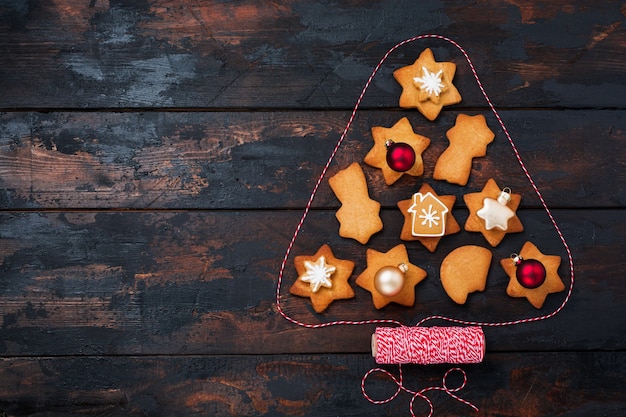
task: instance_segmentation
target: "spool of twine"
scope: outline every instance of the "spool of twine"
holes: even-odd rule
[[[481,363],[485,353],[485,338],[481,327],[477,326],[465,327],[414,327],[402,326],[400,327],[377,327],[372,337],[372,354],[377,364],[439,364],[444,363],[455,364]]]

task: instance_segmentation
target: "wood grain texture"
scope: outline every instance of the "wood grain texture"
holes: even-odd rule
[[[348,120],[347,112],[229,112],[119,113],[101,112],[7,113],[0,115],[0,207],[6,209],[45,208],[228,209],[250,208],[265,209],[292,207],[303,208],[324,165]],[[439,192],[457,195],[457,205],[462,205],[462,194],[481,189],[490,177],[522,194],[522,207],[539,207],[539,201],[529,185],[497,120],[486,111],[473,111],[468,114],[484,114],[497,139],[488,147],[487,157],[475,159],[467,188],[432,180],[435,163],[449,144],[445,134],[454,124],[457,112],[447,111],[433,124],[414,111],[391,112],[361,111],[336,157],[327,178],[357,160],[364,168],[372,197],[387,207],[395,207],[400,195],[407,198],[426,180]],[[626,149],[622,144],[626,139],[626,117],[623,111],[502,111],[501,115],[525,163],[552,207],[623,207],[626,193]],[[421,177],[404,177],[391,188],[385,185],[380,171],[363,164],[363,158],[373,145],[371,126],[390,126],[406,115],[416,132],[431,139],[431,143],[423,155],[425,171]],[[313,204],[320,208],[337,207],[339,203],[325,181]]]
[[[206,212],[167,212],[2,214],[0,223],[3,242],[1,257],[3,268],[1,317],[3,334],[0,350],[4,355],[110,354],[259,353],[367,351],[372,328],[352,327],[313,331],[289,324],[276,313],[273,304],[278,268],[292,231],[287,225],[296,225],[300,213],[278,211]],[[351,284],[357,293],[354,299],[334,302],[324,314],[314,314],[308,300],[288,295],[288,286],[297,277],[291,260],[286,272],[282,303],[288,314],[303,321],[314,323],[338,319],[393,318],[410,325],[429,315],[440,314],[468,320],[501,321],[533,316],[551,311],[562,301],[564,294],[550,295],[543,310],[536,310],[524,300],[512,300],[504,293],[508,280],[498,261],[519,250],[526,239],[535,242],[543,252],[562,256],[560,275],[566,284],[570,276],[564,251],[544,212],[534,210],[519,214],[527,233],[508,236],[498,248],[492,250],[494,256],[485,293],[472,294],[468,303],[460,307],[447,298],[439,281],[439,264],[452,249],[469,243],[489,247],[480,234],[464,232],[444,238],[433,255],[415,241],[407,244],[412,262],[427,271],[429,277],[416,288],[416,305],[411,309],[392,305],[379,312],[374,309],[370,294],[354,285],[354,278],[365,269],[365,246],[338,237],[334,211],[312,212],[292,255],[315,253],[323,243],[329,243],[337,257],[356,261]],[[622,210],[593,211],[591,217],[586,210],[555,210],[555,214],[574,252],[577,280],[570,306],[557,317],[543,322],[504,329],[487,329],[489,350],[571,350],[618,349],[625,345],[624,290],[620,271],[626,266],[619,244],[626,238]],[[386,229],[366,246],[383,252],[398,244],[403,217],[398,211],[386,210],[382,216]],[[453,213],[463,223],[467,213]]]
[[[0,411],[15,417],[38,415],[61,416],[104,415],[111,416],[177,415],[196,416],[351,416],[408,415],[410,395],[403,393],[387,405],[370,404],[360,393],[359,385],[362,377],[375,364],[369,355],[342,355],[215,356],[48,358],[5,359],[0,364]],[[456,394],[480,407],[479,413],[441,393],[429,391],[426,395],[436,407],[437,415],[456,416],[504,416],[527,417],[550,415],[621,417],[626,404],[621,386],[626,367],[623,354],[615,352],[594,352],[539,353],[506,353],[489,355],[483,364],[465,367],[469,384]],[[439,385],[448,365],[418,366],[404,367],[405,384],[410,390]],[[396,386],[386,377],[375,375],[369,378],[366,385],[369,395],[382,399],[392,394]],[[415,412],[428,413],[426,401],[417,398],[414,405]],[[447,382],[451,388],[461,385],[460,373],[452,373]],[[397,369],[389,367],[390,372],[397,374]]]
[[[621,1],[290,1],[128,0],[0,1],[0,416],[409,416],[409,395],[403,393],[388,405],[372,405],[359,392],[361,378],[374,364],[369,352],[373,325],[311,329],[296,326],[280,316],[276,308],[276,275],[309,196],[367,78],[384,53],[401,39],[436,32],[459,42],[469,54],[572,251],[576,278],[570,303],[551,320],[509,327],[485,327],[487,353],[484,364],[465,366],[469,384],[458,394],[480,407],[478,413],[438,391],[427,394],[435,406],[434,416],[618,416],[626,415],[622,383],[626,373],[626,6]],[[557,307],[566,294],[551,294],[541,310],[506,295],[507,277],[498,262],[531,241],[543,252],[563,258],[559,273],[569,286],[567,254],[483,97],[461,52],[442,40],[428,39],[403,46],[391,54],[373,80],[350,131],[322,183],[286,267],[280,302],[291,317],[313,324],[332,320],[391,318],[410,325],[434,313],[466,320],[505,321],[545,314]],[[413,308],[391,305],[377,312],[369,293],[353,284],[356,276],[365,269],[366,248],[386,251],[399,243],[403,217],[395,206],[427,181],[440,194],[457,196],[453,214],[462,226],[468,216],[462,195],[480,190],[490,177],[523,196],[518,214],[526,231],[507,235],[493,253],[487,288],[460,307],[448,299],[439,281],[439,264],[451,250],[469,243],[489,247],[479,233],[446,235],[433,254],[416,242],[407,242],[410,260],[427,271],[428,277],[415,288],[417,302]],[[379,171],[363,164],[371,196],[382,204],[383,229],[366,246],[338,236],[337,201],[326,179],[352,162],[362,161],[372,143],[372,126],[390,126],[408,116],[416,132],[432,139],[424,154],[425,174],[386,186]],[[392,70],[410,64],[428,46],[437,60],[458,64],[454,82],[464,100],[445,109],[434,123],[416,112],[398,108],[400,87],[392,78]],[[327,242],[337,256],[357,263],[351,280],[356,298],[334,302],[323,314],[315,314],[308,301],[289,294],[288,287],[296,279],[292,256],[312,253]],[[446,148],[445,134],[459,113],[483,114],[496,137],[484,158],[475,159],[467,188],[431,180],[436,159]],[[405,381],[409,389],[440,385],[447,366],[405,366]],[[393,393],[394,385],[382,376],[367,381],[369,394],[380,399]],[[417,399],[415,414],[428,415],[426,402]],[[451,376],[451,386],[461,382],[458,374]]]
[[[493,0],[472,4],[462,1],[424,1],[418,6],[395,1],[322,3],[285,0],[235,3],[216,1],[171,1],[72,0],[60,2],[31,2],[7,1],[0,10],[1,46],[0,65],[0,108],[148,108],[152,107],[213,108],[324,108],[351,107],[372,68],[389,48],[403,39],[425,33],[440,33],[460,42],[468,49],[496,104],[509,107],[621,107],[626,93],[623,52],[626,45],[625,13],[620,1],[606,1],[588,5],[559,0],[525,2]],[[441,41],[430,41],[405,47],[389,58],[364,105],[379,107],[397,106],[399,87],[390,77],[392,70],[415,58],[424,47],[432,47],[438,60],[462,61],[462,55]],[[457,75],[465,106],[484,105],[477,87],[467,78],[469,67],[460,65]]]

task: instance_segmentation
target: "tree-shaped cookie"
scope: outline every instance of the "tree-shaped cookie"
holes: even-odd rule
[[[472,166],[472,158],[486,156],[487,145],[494,140],[495,135],[487,126],[485,117],[482,115],[471,116],[463,114],[459,114],[453,127],[445,133],[450,143],[448,148],[441,154],[436,163],[433,175],[434,179],[445,181],[463,186],[467,184]]]

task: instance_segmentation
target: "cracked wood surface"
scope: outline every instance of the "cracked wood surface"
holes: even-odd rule
[[[203,112],[166,113],[60,112],[47,113],[13,112],[0,114],[0,183],[2,187],[0,207],[7,209],[37,208],[54,209],[96,209],[100,208],[171,209],[303,208],[310,194],[312,179],[319,174],[344,126],[348,113],[340,111],[308,112]],[[626,118],[622,110],[585,110],[508,110],[500,112],[527,165],[552,207],[621,207],[625,201],[624,183],[613,179],[622,177],[626,166],[626,151],[622,144],[626,138]],[[490,177],[511,178],[506,186],[526,195],[521,204],[526,207],[539,207],[525,178],[519,175],[520,168],[494,116],[487,114],[489,126],[500,139],[489,145],[488,157],[476,159],[467,189],[479,191]],[[356,160],[362,160],[373,144],[371,126],[391,126],[400,118],[395,112],[361,111],[331,169],[329,176]],[[444,113],[436,122],[429,122],[416,113],[408,115],[415,131],[431,139],[431,144],[424,153],[425,177],[432,177],[435,162],[448,145],[445,133],[454,123],[458,110]],[[376,169],[364,166],[372,196],[386,207],[395,206],[399,195],[410,196],[416,185],[412,178],[402,178],[389,190]],[[328,208],[339,204],[329,187],[324,186],[314,202],[315,207]],[[437,187],[442,193],[458,195],[457,202],[465,190],[441,182]]]
[[[326,3],[264,0],[255,2],[175,1],[68,0],[61,2],[5,2],[0,17],[0,25],[3,29],[0,77],[3,81],[0,108],[100,108],[104,107],[163,108],[324,108],[351,107],[363,83],[378,60],[395,42],[423,33],[441,33],[466,46],[484,80],[495,104],[508,107],[621,107],[625,93],[623,52],[625,45],[624,5],[617,1],[597,2],[593,6],[565,1],[486,1],[473,4],[462,1],[424,1],[418,6],[390,0],[367,5],[357,2]],[[386,107],[395,105],[400,90],[389,74],[428,45],[434,48],[439,61],[461,56],[440,41],[431,40],[408,46],[390,57],[365,100],[365,106]],[[459,66],[457,83],[467,107],[485,104],[466,67]]]
[[[375,365],[368,351],[374,326],[333,327],[313,330],[293,325],[279,316],[275,304],[277,274],[285,251],[315,183],[343,129],[364,82],[384,53],[399,41],[423,33],[439,33],[459,42],[467,51],[570,246],[575,260],[576,282],[570,303],[553,319],[518,326],[486,329],[487,353],[483,364],[464,366],[469,383],[457,394],[480,407],[477,413],[441,392],[428,392],[437,416],[623,416],[626,412],[622,385],[626,369],[624,243],[626,92],[626,5],[617,1],[573,4],[569,1],[443,1],[315,2],[299,1],[70,0],[41,2],[4,1],[0,10],[0,416],[353,416],[410,415],[408,393],[385,405],[370,404],[360,393],[361,377]],[[530,239],[545,253],[561,256],[560,276],[567,285],[569,274],[565,251],[458,50],[441,40],[429,39],[401,47],[383,65],[367,93],[351,129],[322,183],[292,254],[312,254],[326,242],[338,257],[357,263],[350,281],[357,297],[333,302],[323,314],[315,314],[308,300],[289,295],[288,286],[297,278],[292,260],[288,262],[280,297],[287,314],[306,323],[377,318],[394,319],[410,325],[431,314],[491,322],[548,314],[562,302],[565,293],[550,294],[542,310],[505,294],[508,278],[497,263]],[[417,286],[415,307],[392,305],[376,311],[367,292],[353,284],[357,275],[366,268],[365,249],[385,251],[398,244],[403,218],[395,205],[427,182],[439,193],[457,197],[452,213],[462,226],[469,215],[462,194],[479,191],[491,177],[523,196],[518,214],[526,231],[508,235],[495,249],[485,292],[471,294],[467,304],[459,307],[446,296],[439,279],[439,266],[449,251],[466,244],[489,246],[480,234],[464,232],[444,237],[433,254],[416,242],[406,242],[411,262],[425,269],[429,276]],[[379,170],[363,165],[371,197],[381,203],[384,228],[365,245],[338,236],[337,200],[327,182],[331,175],[364,157],[372,145],[371,127],[390,125],[407,116],[416,132],[432,140],[424,155],[424,177],[406,177],[388,188]],[[430,123],[414,110],[398,109],[399,86],[390,73],[411,62],[428,46],[439,60],[458,64],[454,82],[464,99]],[[475,159],[467,187],[431,180],[435,163],[448,144],[445,134],[460,113],[485,115],[496,136],[485,157]],[[405,366],[404,379],[409,390],[440,385],[448,366]],[[374,374],[365,385],[373,398],[386,398],[397,388],[388,378]],[[414,402],[416,415],[428,415],[428,404],[419,398]],[[450,387],[461,384],[460,374],[450,375]]]

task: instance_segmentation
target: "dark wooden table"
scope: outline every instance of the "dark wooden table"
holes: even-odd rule
[[[482,364],[463,366],[469,383],[457,394],[479,407],[479,413],[442,392],[429,392],[436,416],[626,416],[626,4],[620,1],[346,2],[133,0],[0,1],[0,416],[409,416],[409,394],[403,393],[386,405],[374,405],[361,396],[361,377],[375,365],[368,351],[373,325],[302,329],[278,315],[275,295],[279,266],[314,184],[347,121],[363,84],[384,53],[398,42],[423,33],[438,33],[458,41],[472,58],[480,76],[572,250],[577,276],[572,296],[564,310],[551,319],[517,326],[486,328],[487,354]],[[384,63],[366,94],[351,130],[330,168],[329,175],[363,158],[371,146],[370,127],[391,125],[404,115],[432,143],[424,154],[425,172],[423,178],[404,177],[392,187],[385,186],[379,171],[363,164],[372,197],[382,203],[385,229],[365,245],[338,236],[335,217],[338,201],[324,180],[293,254],[313,254],[324,242],[357,265],[351,281],[357,296],[316,315],[307,300],[289,296],[287,287],[296,277],[291,258],[286,271],[281,305],[300,321],[313,322],[389,318],[412,324],[435,313],[467,320],[504,321],[553,312],[566,294],[551,294],[541,310],[505,294],[507,280],[496,261],[530,239],[544,252],[564,257],[558,273],[569,287],[569,272],[563,246],[515,159],[459,51],[440,39],[417,41],[397,49]],[[439,265],[446,254],[464,243],[488,246],[481,235],[464,232],[446,238],[432,255],[415,241],[407,244],[412,259],[429,272],[417,289],[417,305],[374,310],[369,293],[353,284],[355,276],[365,268],[365,248],[385,251],[399,243],[401,219],[395,205],[426,181],[440,192],[457,195],[454,215],[462,225],[469,214],[461,196],[479,190],[490,177],[523,195],[519,216],[526,231],[518,235],[508,235],[496,249],[486,291],[457,307],[444,293],[438,278]],[[426,46],[439,60],[457,63],[456,85],[464,100],[458,105],[446,107],[433,123],[415,111],[398,108],[399,87],[391,71],[412,63]],[[447,145],[445,134],[459,113],[484,114],[496,137],[485,157],[476,160],[466,188],[432,180],[434,161]],[[439,385],[448,366],[405,366],[405,386],[415,390]],[[368,391],[377,398],[388,396],[396,388],[388,378],[368,379]],[[415,414],[428,415],[427,402],[415,400]],[[461,383],[459,373],[450,376],[450,386]]]

